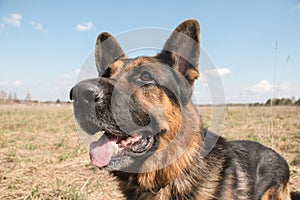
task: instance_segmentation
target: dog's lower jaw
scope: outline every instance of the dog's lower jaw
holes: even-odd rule
[[[120,172],[115,172],[114,175],[116,175],[120,181],[120,186],[127,199],[146,200],[160,200],[183,199],[195,199],[199,198],[205,200],[210,200],[217,199],[220,191],[220,186],[218,185],[223,172],[224,159],[226,156],[226,151],[224,151],[224,140],[220,137],[213,151],[204,158],[200,154],[200,149],[203,142],[200,130],[194,134],[194,142],[196,143],[191,144],[191,148],[186,149],[185,153],[174,162],[163,168],[152,172],[136,174],[132,174]],[[207,169],[216,173],[207,173]],[[207,166],[207,162],[212,165]],[[202,160],[204,159],[208,160],[208,162]],[[197,150],[194,145],[198,146]]]
[[[142,167],[144,173],[139,173],[133,174],[122,172],[114,172],[120,181],[120,185],[121,189],[128,199],[143,200],[151,199],[158,200],[185,199],[195,199],[200,196],[202,200],[216,199],[212,194],[217,194],[219,191],[219,181],[221,176],[223,163],[220,159],[226,157],[226,156],[223,150],[223,141],[221,138],[216,145],[212,154],[209,154],[203,158],[201,154],[201,149],[204,144],[202,129],[200,119],[196,111],[193,106],[187,105],[185,113],[189,113],[189,115],[183,115],[184,121],[181,123],[189,126],[182,126],[181,129],[176,136],[171,142],[169,141],[166,148],[157,149],[156,153],[149,157],[145,162]],[[216,173],[207,173],[207,169],[211,170]],[[208,163],[212,164],[210,166],[206,166]],[[203,160],[205,159],[209,160],[209,162]],[[198,122],[194,120],[198,118]],[[167,132],[165,135],[171,134]]]
[[[178,159],[161,169],[155,171],[137,174],[128,174],[124,178],[124,173],[120,172],[115,174],[120,180],[120,184],[121,188],[128,199],[147,200],[147,199],[152,200],[185,199],[189,196],[189,199],[195,199],[198,194],[199,196],[199,188],[202,193],[203,199],[211,199],[208,195],[209,193],[199,187],[202,181],[207,182],[206,174],[203,169],[190,166],[200,166],[201,161],[199,152],[201,147],[201,135],[200,130],[192,135],[191,138],[193,142],[190,146],[191,148],[187,148],[183,154]],[[219,187],[213,183],[217,181],[218,177],[217,176],[207,178],[213,180],[210,186],[215,193],[218,188]],[[165,154],[165,156],[170,157],[170,154]],[[220,168],[217,164],[214,167]],[[196,145],[199,148],[195,148]]]

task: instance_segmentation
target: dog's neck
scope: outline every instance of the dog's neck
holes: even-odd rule
[[[217,138],[216,144],[212,147],[215,149],[207,154],[207,150],[210,145],[210,141],[205,140],[215,134],[213,134],[202,127],[201,122],[196,109],[191,105],[187,105],[186,110],[187,115],[183,117],[183,126],[174,140],[170,141],[169,148],[161,149],[160,153],[156,153],[157,156],[151,159],[147,159],[147,164],[155,168],[160,164],[159,161],[165,162],[167,165],[156,170],[149,170],[149,172],[133,174],[119,172],[113,173],[121,180],[120,184],[121,188],[127,195],[127,199],[137,199],[150,200],[170,199],[175,198],[180,199],[202,197],[201,199],[208,199],[212,198],[211,194],[215,194],[218,190],[218,180],[223,169],[222,168],[224,160],[220,160],[226,156],[222,150],[223,148],[222,138]],[[210,169],[216,173],[209,173],[204,169]],[[180,156],[176,155],[176,151],[180,152]],[[204,162],[204,160],[210,160],[208,162]],[[215,158],[221,158],[217,161]],[[209,162],[210,166],[206,166]]]
[[[186,126],[182,126],[180,131],[169,148],[163,149],[159,155],[149,161],[151,166],[156,166],[158,165],[157,161],[163,160],[164,162],[169,163],[165,167],[145,173],[133,174],[115,173],[121,180],[121,188],[126,191],[126,194],[130,193],[132,195],[127,197],[129,199],[169,199],[169,197],[174,196],[182,197],[195,195],[195,189],[193,186],[198,179],[199,175],[198,176],[199,169],[189,167],[192,165],[198,166],[198,162],[202,162],[199,158],[203,141],[202,138],[203,134],[201,133],[202,129],[201,123],[196,109],[191,104],[186,107],[186,113],[190,114],[183,117],[183,124]],[[176,155],[169,152],[181,152]],[[194,119],[199,119],[198,122]]]

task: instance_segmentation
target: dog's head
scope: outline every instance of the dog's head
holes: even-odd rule
[[[131,171],[140,168],[143,162],[157,151],[162,150],[171,144],[172,140],[178,136],[183,128],[187,108],[190,103],[194,81],[199,77],[198,66],[198,61],[200,50],[199,34],[200,30],[198,22],[194,20],[187,20],[178,26],[168,39],[160,53],[152,57],[139,57],[132,59],[125,56],[115,38],[108,33],[102,33],[97,37],[95,52],[96,63],[99,74],[98,78],[85,80],[75,85],[70,92],[70,97],[73,103],[75,117],[80,127],[88,134],[92,135],[100,131],[104,132],[103,136],[97,141],[90,145],[90,152],[92,163],[100,167],[107,167],[113,170],[124,170]],[[179,143],[184,141],[176,141]]]

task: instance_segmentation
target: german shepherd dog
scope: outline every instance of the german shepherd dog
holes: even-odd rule
[[[227,141],[223,138],[216,135],[203,127],[196,108],[192,104],[191,99],[194,81],[199,77],[198,64],[200,49],[200,28],[197,20],[187,20],[182,23],[174,30],[165,44],[162,51],[154,56],[143,56],[131,59],[126,57],[115,38],[106,32],[100,34],[96,40],[95,54],[96,64],[99,74],[98,78],[85,80],[78,83],[73,87],[70,93],[70,98],[73,102],[75,118],[81,129],[90,136],[100,132],[104,133],[98,140],[90,144],[90,156],[92,164],[98,167],[107,169],[116,176],[123,194],[130,200],[136,199],[141,200],[193,199],[208,200],[216,199],[227,200],[288,200],[290,196],[287,185],[289,180],[289,168],[287,162],[275,151],[258,143],[250,141]]]

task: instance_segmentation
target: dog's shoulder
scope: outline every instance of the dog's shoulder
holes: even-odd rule
[[[246,140],[236,140],[234,141],[230,141],[226,142],[226,146],[230,152],[230,156],[236,159],[238,159],[244,162],[250,169],[260,167],[264,165],[268,165],[268,168],[283,168],[284,170],[288,169],[288,166],[284,158],[277,153],[277,152],[272,149],[265,146],[257,142]]]
[[[249,184],[253,186],[248,190],[252,194],[255,199],[259,199],[265,194],[267,190],[274,187],[276,188],[283,184],[286,184],[289,179],[289,168],[287,163],[284,158],[272,149],[262,145],[262,144],[256,142],[245,140],[239,140],[233,141],[226,142],[226,146],[228,150],[229,154],[227,165],[227,171],[230,175],[235,174],[241,187],[245,184]]]

